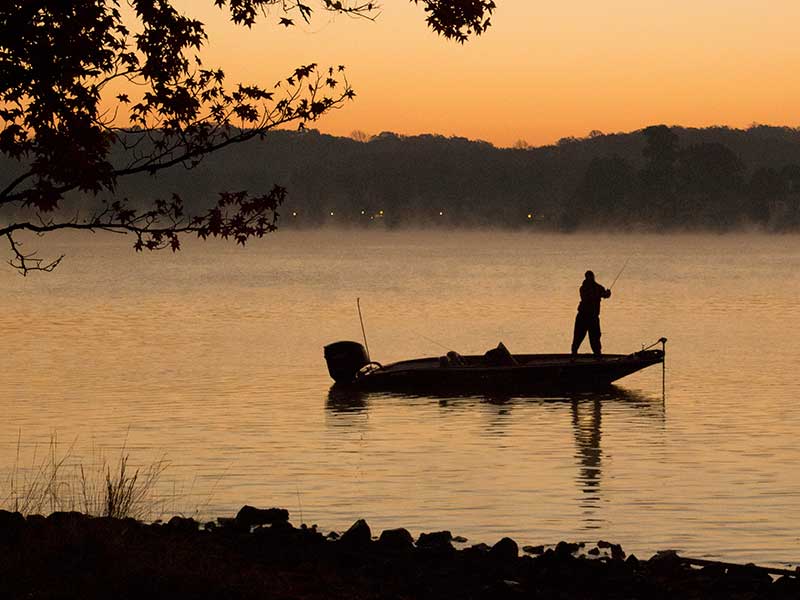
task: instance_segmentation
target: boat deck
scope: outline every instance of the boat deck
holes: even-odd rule
[[[598,357],[592,354],[581,354],[574,356],[570,354],[518,354],[512,355],[516,363],[503,365],[489,364],[484,355],[469,355],[460,357],[464,364],[449,364],[441,365],[441,357],[429,357],[400,361],[382,366],[384,371],[398,371],[425,370],[443,368],[456,370],[481,368],[490,369],[511,369],[519,367],[551,367],[585,365],[596,365],[617,362],[633,355],[611,354],[605,354]]]

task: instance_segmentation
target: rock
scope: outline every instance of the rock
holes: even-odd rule
[[[625,560],[626,554],[622,548],[620,544],[611,544],[610,547],[612,560]]]
[[[236,515],[237,525],[241,526],[252,527],[258,525],[272,524],[278,522],[286,522],[289,518],[288,510],[279,508],[259,509],[245,504]]]
[[[413,537],[407,529],[403,528],[384,530],[381,534],[378,541],[382,549],[394,552],[404,552],[413,550],[414,546]]]
[[[512,539],[508,537],[504,537],[491,548],[490,555],[493,558],[499,561],[510,561],[518,558],[518,553],[519,551],[517,543]]]
[[[634,570],[639,568],[639,561],[637,557],[633,554],[630,554],[625,561],[626,564]]]
[[[673,575],[684,569],[684,564],[675,550],[666,550],[658,552],[646,562],[649,568],[656,573],[664,575]]]
[[[0,510],[0,542],[14,542],[19,539],[26,525],[25,519],[20,512],[11,512],[4,510]]]
[[[556,555],[561,556],[572,556],[581,547],[576,543],[569,543],[564,541],[560,541],[555,547],[555,551]]]
[[[453,547],[451,543],[452,535],[450,531],[438,531],[440,532],[421,533],[417,541],[417,548],[422,549],[436,551],[442,551],[453,550]]]
[[[45,517],[41,515],[35,514],[26,516],[26,522],[29,526],[38,527],[43,527],[46,525],[47,521]]]
[[[772,587],[773,597],[778,598],[795,599],[800,597],[800,579],[788,575],[784,575],[775,581]],[[800,576],[800,567],[797,572]]]
[[[544,552],[544,546],[540,545],[536,546],[527,545],[522,548],[524,552],[530,554],[539,555]]]
[[[12,512],[4,510],[0,510],[0,530],[15,527],[13,528],[25,526],[25,519],[21,513],[17,512]]]
[[[318,530],[318,524],[313,524],[310,526],[304,523],[300,525],[299,530],[300,534],[303,536],[302,539],[324,540],[325,538]]]
[[[454,536],[452,540],[455,543],[464,543],[468,542],[468,539],[462,536]]]
[[[265,551],[284,551],[289,554],[291,550],[300,539],[303,534],[302,530],[296,529],[287,521],[277,521],[268,526],[258,526],[252,529],[252,535],[259,543]]]
[[[600,539],[597,543],[597,547],[600,548],[609,548],[611,547],[611,543],[607,541],[601,540]]]
[[[165,530],[177,533],[192,533],[198,531],[200,525],[192,518],[186,518],[178,516],[173,516],[168,522],[165,527]]]
[[[213,521],[209,521],[204,524],[203,528],[207,531],[212,532],[217,528],[217,524]]]
[[[337,532],[333,531],[332,531],[327,534],[326,539],[328,539],[334,541],[339,540],[340,536]]]
[[[480,598],[488,600],[501,600],[522,598],[527,597],[522,590],[520,583],[514,580],[502,579],[500,580],[492,581],[481,590]]]
[[[235,518],[218,517],[217,522],[219,525],[218,532],[226,535],[237,534],[246,534],[251,532],[252,527],[244,521],[239,521]]]
[[[47,522],[53,525],[61,527],[76,527],[88,521],[90,517],[82,513],[75,511],[57,511],[50,514],[47,518]]]
[[[277,521],[270,524],[269,530],[276,532],[276,531],[281,532],[287,532],[292,531],[292,532],[296,531],[292,524],[287,521]]]
[[[586,553],[592,556],[598,556],[600,553],[600,549],[596,547],[591,549]]]
[[[745,589],[756,590],[764,586],[768,586],[772,584],[772,579],[767,572],[751,563],[741,566],[729,567],[726,576],[727,583],[733,583],[737,589]]]
[[[371,541],[371,531],[367,523],[364,519],[359,519],[342,535],[339,541],[341,544],[352,547],[360,547],[367,546]]]
[[[491,551],[491,547],[484,543],[477,543],[479,544],[472,545],[469,549],[469,550],[477,552],[487,553]]]
[[[320,544],[324,542],[326,538],[317,530],[317,525],[313,525],[309,528],[304,526],[298,530],[298,538],[306,544]]]

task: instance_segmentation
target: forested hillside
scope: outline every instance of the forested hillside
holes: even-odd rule
[[[118,192],[134,201],[180,193],[188,207],[204,205],[222,191],[265,191],[276,183],[288,188],[288,198],[281,210],[281,227],[309,227],[331,224],[379,227],[429,226],[492,226],[571,230],[578,228],[642,228],[646,229],[697,228],[729,229],[754,224],[769,230],[797,229],[800,225],[800,129],[757,126],[744,130],[717,127],[702,129],[656,126],[634,132],[561,139],[556,145],[534,148],[501,149],[484,142],[433,135],[403,137],[389,132],[358,140],[313,132],[269,132],[263,140],[221,150],[192,169],[177,168],[151,177],[143,175],[121,187]]]

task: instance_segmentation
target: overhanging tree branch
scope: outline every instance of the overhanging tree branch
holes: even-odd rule
[[[89,216],[33,223],[25,214],[58,215],[69,209],[67,193],[115,197],[119,179],[142,173],[152,174],[181,164],[191,169],[210,153],[257,137],[272,129],[294,123],[303,128],[356,96],[341,67],[322,70],[315,64],[299,66],[270,89],[251,84],[226,85],[223,70],[204,67],[199,52],[207,40],[203,23],[179,13],[169,0],[74,0],[65,3],[46,0],[7,0],[0,9],[0,155],[17,164],[7,182],[0,181],[0,218],[12,208],[19,221],[0,226],[10,245],[13,266],[23,272],[54,269],[60,259],[48,263],[22,251],[14,235],[26,231],[40,235],[60,229],[127,232],[136,235],[135,249],[179,248],[178,235],[193,232],[201,236],[234,237],[239,244],[274,230],[284,191],[277,187],[265,195],[222,194],[220,203],[195,217],[183,217],[183,202],[154,200],[148,208],[131,208],[126,201],[114,201]],[[296,18],[309,22],[317,9],[371,20],[379,14],[379,5],[361,0],[213,0],[216,6],[229,12],[233,23],[251,27],[258,17],[278,17],[278,24],[290,27]],[[488,26],[495,2],[484,0],[410,0],[426,9],[428,26],[445,37],[462,42],[470,35],[480,35]],[[112,98],[105,94],[123,80],[127,86]]]

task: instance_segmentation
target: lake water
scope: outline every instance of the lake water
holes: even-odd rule
[[[132,463],[146,464],[164,455],[169,462],[158,491],[169,509],[202,516],[231,516],[242,504],[288,507],[294,522],[318,523],[324,530],[343,530],[357,518],[366,518],[374,530],[404,526],[415,532],[444,529],[489,544],[508,534],[523,544],[608,539],[643,557],[670,547],[688,555],[783,566],[800,563],[800,311],[800,237],[748,235],[551,235],[499,232],[407,232],[319,231],[281,232],[244,249],[218,243],[189,243],[181,254],[134,254],[131,240],[111,235],[29,241],[68,257],[54,274],[23,277],[1,268],[0,325],[4,343],[0,432],[0,485],[5,485],[13,466],[30,465],[54,433],[72,461],[88,460],[98,448],[113,455],[124,445]],[[342,399],[332,395],[321,347],[335,340],[362,338],[355,301],[360,296],[372,358],[384,362],[445,353],[444,347],[478,354],[502,341],[514,352],[568,352],[582,272],[591,267],[606,286],[631,258],[602,312],[604,350],[627,353],[667,336],[666,398],[662,398],[661,369],[656,366],[621,381],[611,393],[563,398],[409,397],[381,394]]]

